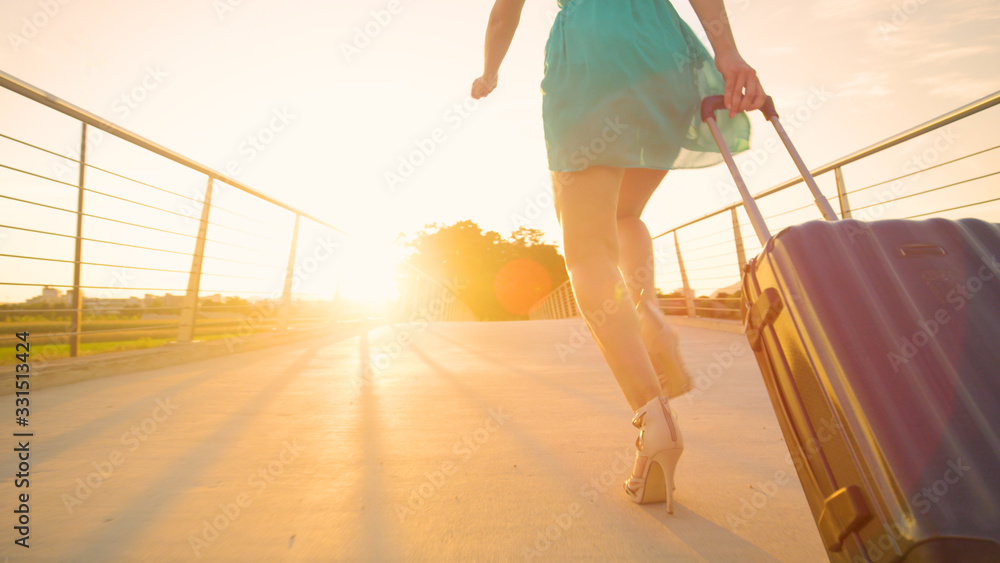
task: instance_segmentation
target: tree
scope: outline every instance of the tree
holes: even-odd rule
[[[467,220],[446,226],[432,224],[410,237],[399,236],[404,245],[412,250],[407,259],[408,263],[439,282],[448,285],[480,320],[507,320],[525,318],[530,306],[568,278],[563,259],[554,245],[543,243],[544,233],[536,229],[518,228],[508,239],[493,231],[484,231],[474,222]]]

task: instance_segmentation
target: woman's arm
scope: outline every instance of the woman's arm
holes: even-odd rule
[[[724,0],[689,0],[704,28],[715,53],[716,66],[725,80],[725,102],[731,117],[740,112],[758,109],[763,105],[766,95],[754,69],[744,61],[737,49],[723,1]]]
[[[485,57],[483,75],[474,81],[471,94],[473,98],[478,99],[484,97],[494,90],[497,85],[499,68],[508,50],[518,25],[525,0],[496,0],[488,21],[485,40]]]

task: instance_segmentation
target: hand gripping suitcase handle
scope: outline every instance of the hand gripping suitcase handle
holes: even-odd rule
[[[772,237],[756,203],[747,188],[716,123],[715,112],[726,109],[723,95],[705,97],[701,105],[701,119],[707,123],[740,192],[743,202],[756,234],[763,246]],[[838,217],[830,204],[822,194],[814,179],[791,142],[787,134],[781,125],[772,98],[768,96],[761,110],[767,120],[772,123],[811,192],[824,218],[829,221],[836,221]]]

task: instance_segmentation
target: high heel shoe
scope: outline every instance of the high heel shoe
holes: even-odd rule
[[[686,367],[680,353],[679,340],[673,328],[666,322],[654,301],[645,297],[635,306],[640,320],[640,333],[660,382],[662,394],[669,398],[674,398],[691,390],[692,386]]]
[[[641,430],[636,442],[636,459],[632,474],[624,483],[625,491],[634,503],[644,504],[666,500],[668,514],[673,512],[674,472],[684,446],[676,414],[670,407],[665,397],[658,397],[651,400],[637,411],[632,421],[633,425]]]

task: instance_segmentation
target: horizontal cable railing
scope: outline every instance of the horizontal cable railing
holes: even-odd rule
[[[579,317],[580,313],[572,289],[570,281],[567,280],[534,305],[529,311],[529,319],[534,320],[547,320]]]
[[[400,322],[463,321],[475,321],[476,316],[460,296],[460,292],[451,284],[443,283],[408,263],[404,263],[402,273],[397,283],[402,292],[395,304],[393,315],[395,321]]]
[[[0,326],[11,328],[0,335],[0,348],[13,346],[15,327],[45,342],[49,359],[160,343],[247,336],[256,333],[326,325],[345,320],[342,303],[335,291],[308,291],[298,285],[318,285],[330,264],[348,235],[336,227],[11,76],[0,71],[5,109],[23,109],[25,113],[50,111],[69,119],[65,135],[77,127],[78,144],[64,154],[53,149],[51,141],[38,141],[37,126],[17,132],[18,122],[12,119],[0,134],[0,288],[10,295],[0,307]]]

